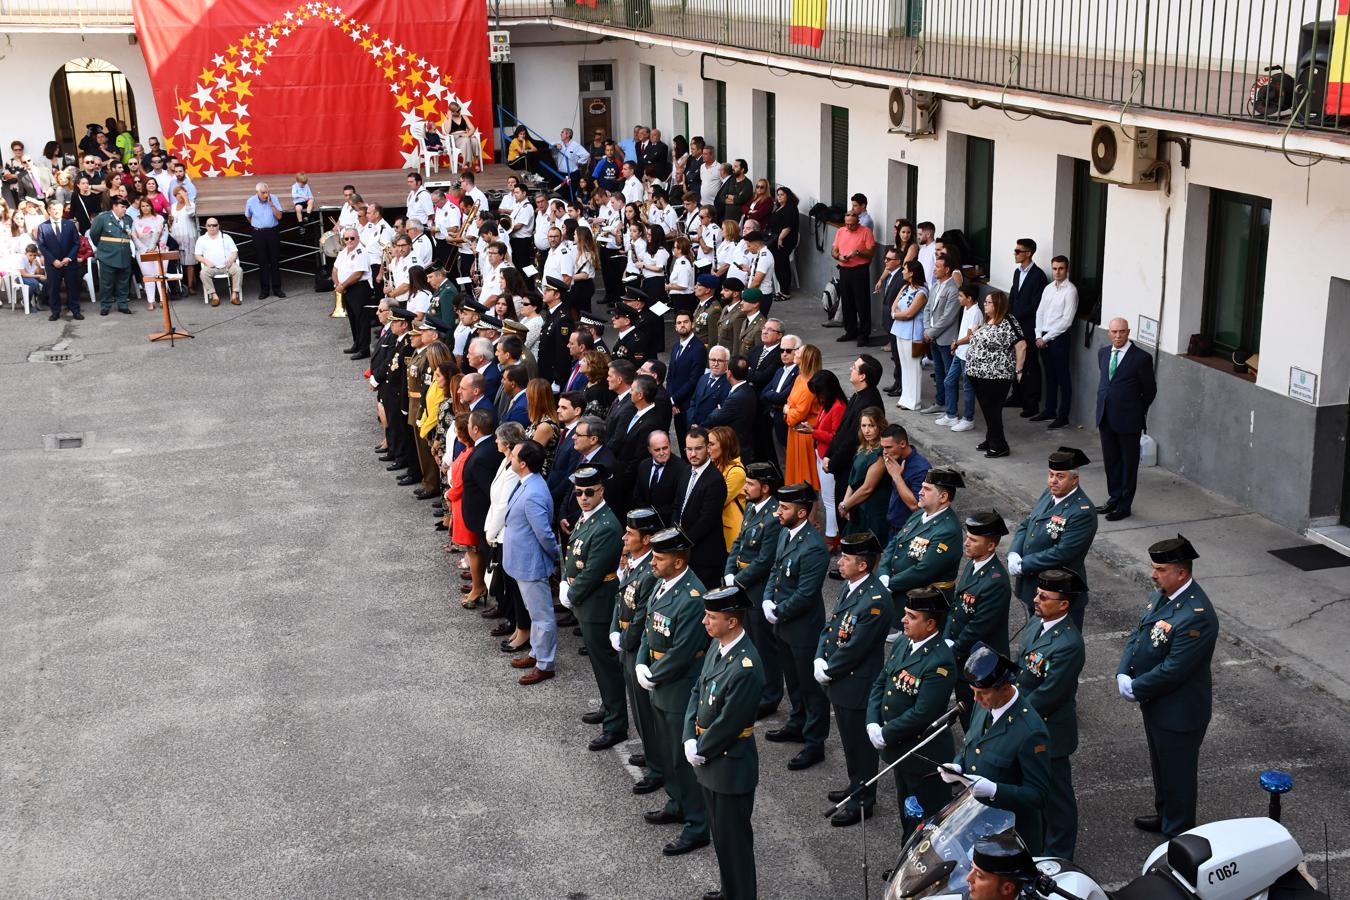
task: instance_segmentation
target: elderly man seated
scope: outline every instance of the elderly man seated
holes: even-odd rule
[[[205,233],[197,239],[195,246],[195,258],[201,266],[201,277],[208,290],[210,304],[217,307],[221,300],[216,290],[216,278],[229,277],[232,305],[241,305],[243,271],[238,261],[238,249],[232,238],[221,230],[217,217],[209,217],[205,224]]]

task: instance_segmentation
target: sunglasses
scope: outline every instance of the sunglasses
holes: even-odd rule
[[[342,240],[345,242],[354,242],[358,240],[356,237],[346,237]]]
[[[589,497],[596,494],[601,490],[598,488],[579,488],[574,490],[574,495],[580,497]]]
[[[217,228],[219,227],[218,223],[207,223],[206,226],[208,228]]]

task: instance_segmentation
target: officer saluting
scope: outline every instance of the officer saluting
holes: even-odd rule
[[[1040,853],[1043,836],[1043,813],[1049,789],[1049,733],[1042,719],[1020,695],[1015,683],[1019,670],[1014,663],[984,645],[976,644],[962,674],[973,685],[977,708],[954,764],[939,766],[937,771],[945,782],[968,784],[973,795],[991,807],[1014,812],[1016,830],[1034,856]]]
[[[604,490],[605,469],[587,464],[570,475],[581,516],[569,535],[561,570],[560,603],[574,612],[582,631],[582,638],[599,690],[603,711],[602,734],[588,743],[588,750],[603,751],[628,738],[628,721],[623,672],[619,657],[608,636],[614,613],[618,583],[617,568],[622,551],[623,531],[613,510],[605,501]]]
[[[845,583],[838,602],[820,636],[814,661],[814,677],[824,688],[834,710],[849,779],[847,787],[827,794],[831,802],[839,803],[875,776],[878,768],[876,749],[869,740],[866,725],[869,694],[885,660],[886,640],[892,621],[890,595],[873,571],[882,546],[872,532],[849,534],[840,541],[839,571]],[[875,801],[875,785],[830,818],[832,826],[850,826],[872,815]]]
[[[1116,677],[1122,697],[1141,706],[1154,784],[1155,815],[1137,817],[1133,823],[1142,830],[1162,833],[1169,839],[1196,826],[1198,756],[1211,715],[1212,703],[1211,661],[1219,630],[1216,612],[1204,591],[1193,581],[1192,562],[1199,556],[1189,541],[1180,535],[1149,546],[1154,590],[1137,628],[1126,643]]]
[[[669,801],[664,808],[643,814],[649,824],[685,823],[679,838],[666,844],[661,852],[668,856],[680,855],[708,845],[709,837],[705,804],[691,766],[683,751],[683,735],[690,696],[708,646],[707,634],[702,625],[704,586],[687,566],[693,543],[678,527],[659,531],[652,539],[652,571],[659,580],[648,601],[648,615],[635,666],[635,675],[641,687],[650,692]]]
[[[644,775],[631,790],[638,795],[650,793],[664,786],[663,754],[657,744],[653,710],[649,693],[638,684],[634,671],[638,651],[646,622],[648,599],[658,579],[651,570],[651,538],[664,527],[656,511],[649,508],[631,510],[626,517],[626,528],[623,535],[623,549],[627,561],[620,565],[618,573],[618,590],[609,637],[612,647],[619,653],[629,701],[632,705],[643,750]]]
[[[980,642],[1000,653],[1008,653],[1008,628],[1009,608],[1012,591],[1008,572],[997,555],[998,540],[1009,532],[997,510],[976,511],[965,520],[966,535],[962,549],[968,562],[956,583],[950,613],[943,634],[946,643],[953,650],[957,672],[962,668],[976,642]],[[958,678],[955,690],[956,699],[967,707],[960,717],[963,728],[968,727],[974,706],[972,690],[967,682]]]
[[[687,708],[684,730],[684,755],[693,768],[707,809],[713,844],[718,860],[721,888],[704,893],[703,900],[755,900],[757,892],[752,823],[754,793],[758,782],[759,762],[753,731],[764,683],[758,652],[744,630],[752,601],[740,587],[724,587],[705,593],[703,625],[714,642],[709,649]]]
[[[958,675],[952,651],[939,636],[948,605],[943,593],[933,588],[917,588],[907,593],[902,621],[904,639],[898,640],[870,690],[866,730],[870,741],[880,754],[888,765],[913,748],[934,721],[946,712]],[[898,806],[902,813],[905,839],[918,827],[920,817],[909,816],[905,800],[912,795],[920,806],[922,816],[933,815],[951,800],[951,788],[933,776],[929,764],[915,756],[894,769]],[[943,729],[925,752],[938,758],[950,758],[955,752],[950,729]]]
[[[781,526],[776,516],[777,504],[772,492],[782,483],[777,466],[768,462],[752,462],[747,468],[744,492],[747,501],[741,527],[728,555],[724,575],[726,585],[742,587],[753,604],[745,623],[762,661],[764,688],[756,718],[764,718],[777,710],[784,692],[783,670],[772,626],[765,617],[762,607],[764,586],[774,562]]]
[[[1050,735],[1050,786],[1045,819],[1044,855],[1072,859],[1076,844],[1078,813],[1073,787],[1070,759],[1078,744],[1076,697],[1079,676],[1085,664],[1085,649],[1082,636],[1069,617],[1071,606],[1084,586],[1078,576],[1066,570],[1053,569],[1040,573],[1035,602],[1036,614],[1025,627],[1018,655],[1021,671],[1018,677],[1018,688],[1023,698],[1044,720]]]
[[[895,609],[902,606],[906,592],[913,588],[933,585],[950,590],[956,577],[961,557],[957,550],[961,540],[961,524],[950,507],[957,489],[965,486],[961,474],[953,469],[931,468],[927,474],[918,496],[918,507],[888,544],[878,564],[877,571],[895,599]]]
[[[1074,572],[1087,585],[1085,560],[1098,527],[1094,504],[1080,488],[1078,468],[1091,462],[1082,450],[1069,447],[1062,447],[1048,456],[1047,487],[1027,517],[1016,528],[1008,556],[1008,572],[1020,577],[1017,593],[1031,616],[1039,572],[1052,568],[1063,568]],[[1070,613],[1075,625],[1081,630],[1085,608],[1089,599],[1086,588]]]
[[[122,197],[113,197],[110,209],[97,215],[91,224],[89,236],[95,248],[95,258],[99,265],[100,279],[99,297],[100,303],[100,315],[107,316],[115,303],[119,312],[131,314],[128,297],[130,283],[132,259],[131,236],[132,222],[126,214],[127,200]]]

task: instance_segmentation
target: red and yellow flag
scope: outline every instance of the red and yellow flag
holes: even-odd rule
[[[821,46],[826,25],[828,0],[793,0],[789,34],[789,44],[802,45],[817,48]]]
[[[1332,39],[1328,71],[1327,93],[1325,107],[1325,113],[1329,116],[1350,116],[1350,0],[1339,0]]]

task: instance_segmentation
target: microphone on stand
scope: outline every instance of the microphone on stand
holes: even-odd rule
[[[946,712],[933,721],[925,732],[925,736],[950,726],[953,721],[966,712],[968,708],[964,702],[958,701]]]

